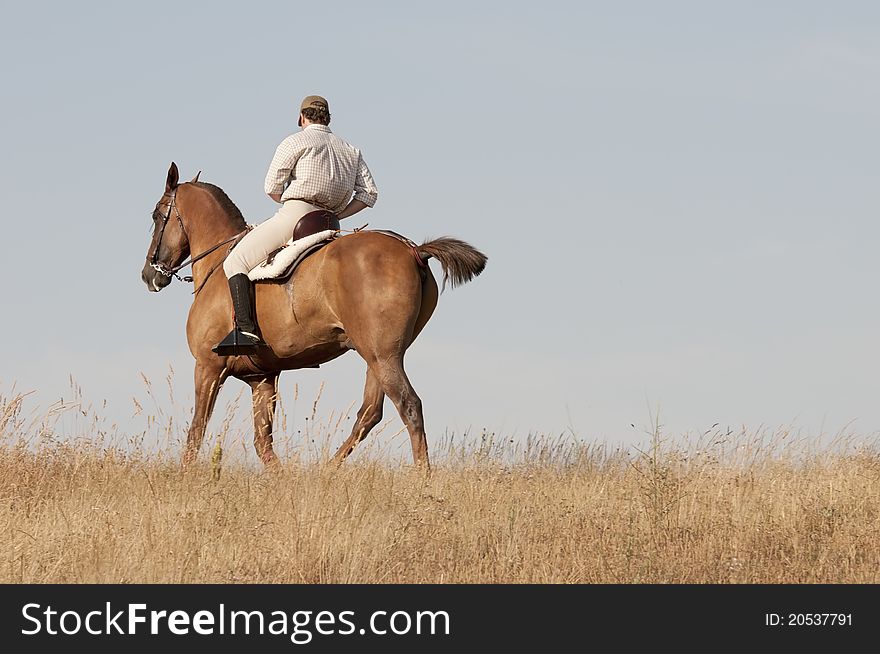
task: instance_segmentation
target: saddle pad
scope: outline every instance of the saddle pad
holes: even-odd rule
[[[257,266],[247,274],[252,281],[286,277],[306,255],[331,238],[337,230],[325,230],[297,240],[291,239],[281,250],[276,253],[271,263],[263,263]]]

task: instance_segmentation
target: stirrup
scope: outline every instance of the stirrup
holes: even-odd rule
[[[257,335],[234,328],[223,340],[212,348],[213,352],[220,356],[231,356],[251,354],[257,353],[261,347],[265,345],[261,338]]]

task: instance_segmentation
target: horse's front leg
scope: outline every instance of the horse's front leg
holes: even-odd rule
[[[184,468],[195,461],[204,438],[205,431],[213,409],[220,388],[228,375],[225,365],[215,358],[215,360],[197,360],[195,368],[195,406],[193,419],[188,432],[186,445],[182,460],[182,464]]]
[[[279,462],[273,448],[273,439],[272,430],[277,398],[277,385],[279,373],[255,380],[248,380],[252,390],[253,402],[253,411],[255,432],[254,443],[256,452],[260,459],[267,468],[275,468]]]

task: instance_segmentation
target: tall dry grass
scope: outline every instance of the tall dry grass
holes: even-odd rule
[[[787,431],[731,434],[717,429],[676,442],[665,441],[656,427],[642,449],[612,451],[571,438],[535,439],[519,444],[485,433],[468,440],[438,439],[431,444],[436,467],[429,478],[383,456],[361,456],[337,470],[328,470],[308,456],[289,457],[280,473],[262,473],[244,461],[219,460],[214,443],[223,442],[227,452],[236,447],[213,436],[198,467],[183,475],[177,467],[177,440],[168,450],[143,448],[144,442],[159,439],[168,420],[156,419],[149,439],[139,434],[132,442],[108,444],[96,436],[61,439],[57,431],[59,406],[53,418],[25,416],[23,395],[0,399],[0,523],[5,545],[0,554],[0,582],[297,582],[754,583],[880,582],[880,463],[876,444],[857,445],[851,437],[824,446]],[[95,421],[75,405],[90,426]]]

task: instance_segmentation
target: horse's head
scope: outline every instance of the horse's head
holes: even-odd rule
[[[176,164],[172,161],[166,178],[165,192],[158,202],[151,215],[154,223],[152,237],[146,256],[146,262],[142,271],[142,279],[150,291],[157,292],[169,285],[176,268],[189,253],[189,243],[180,211],[177,195],[179,187],[179,172]]]

